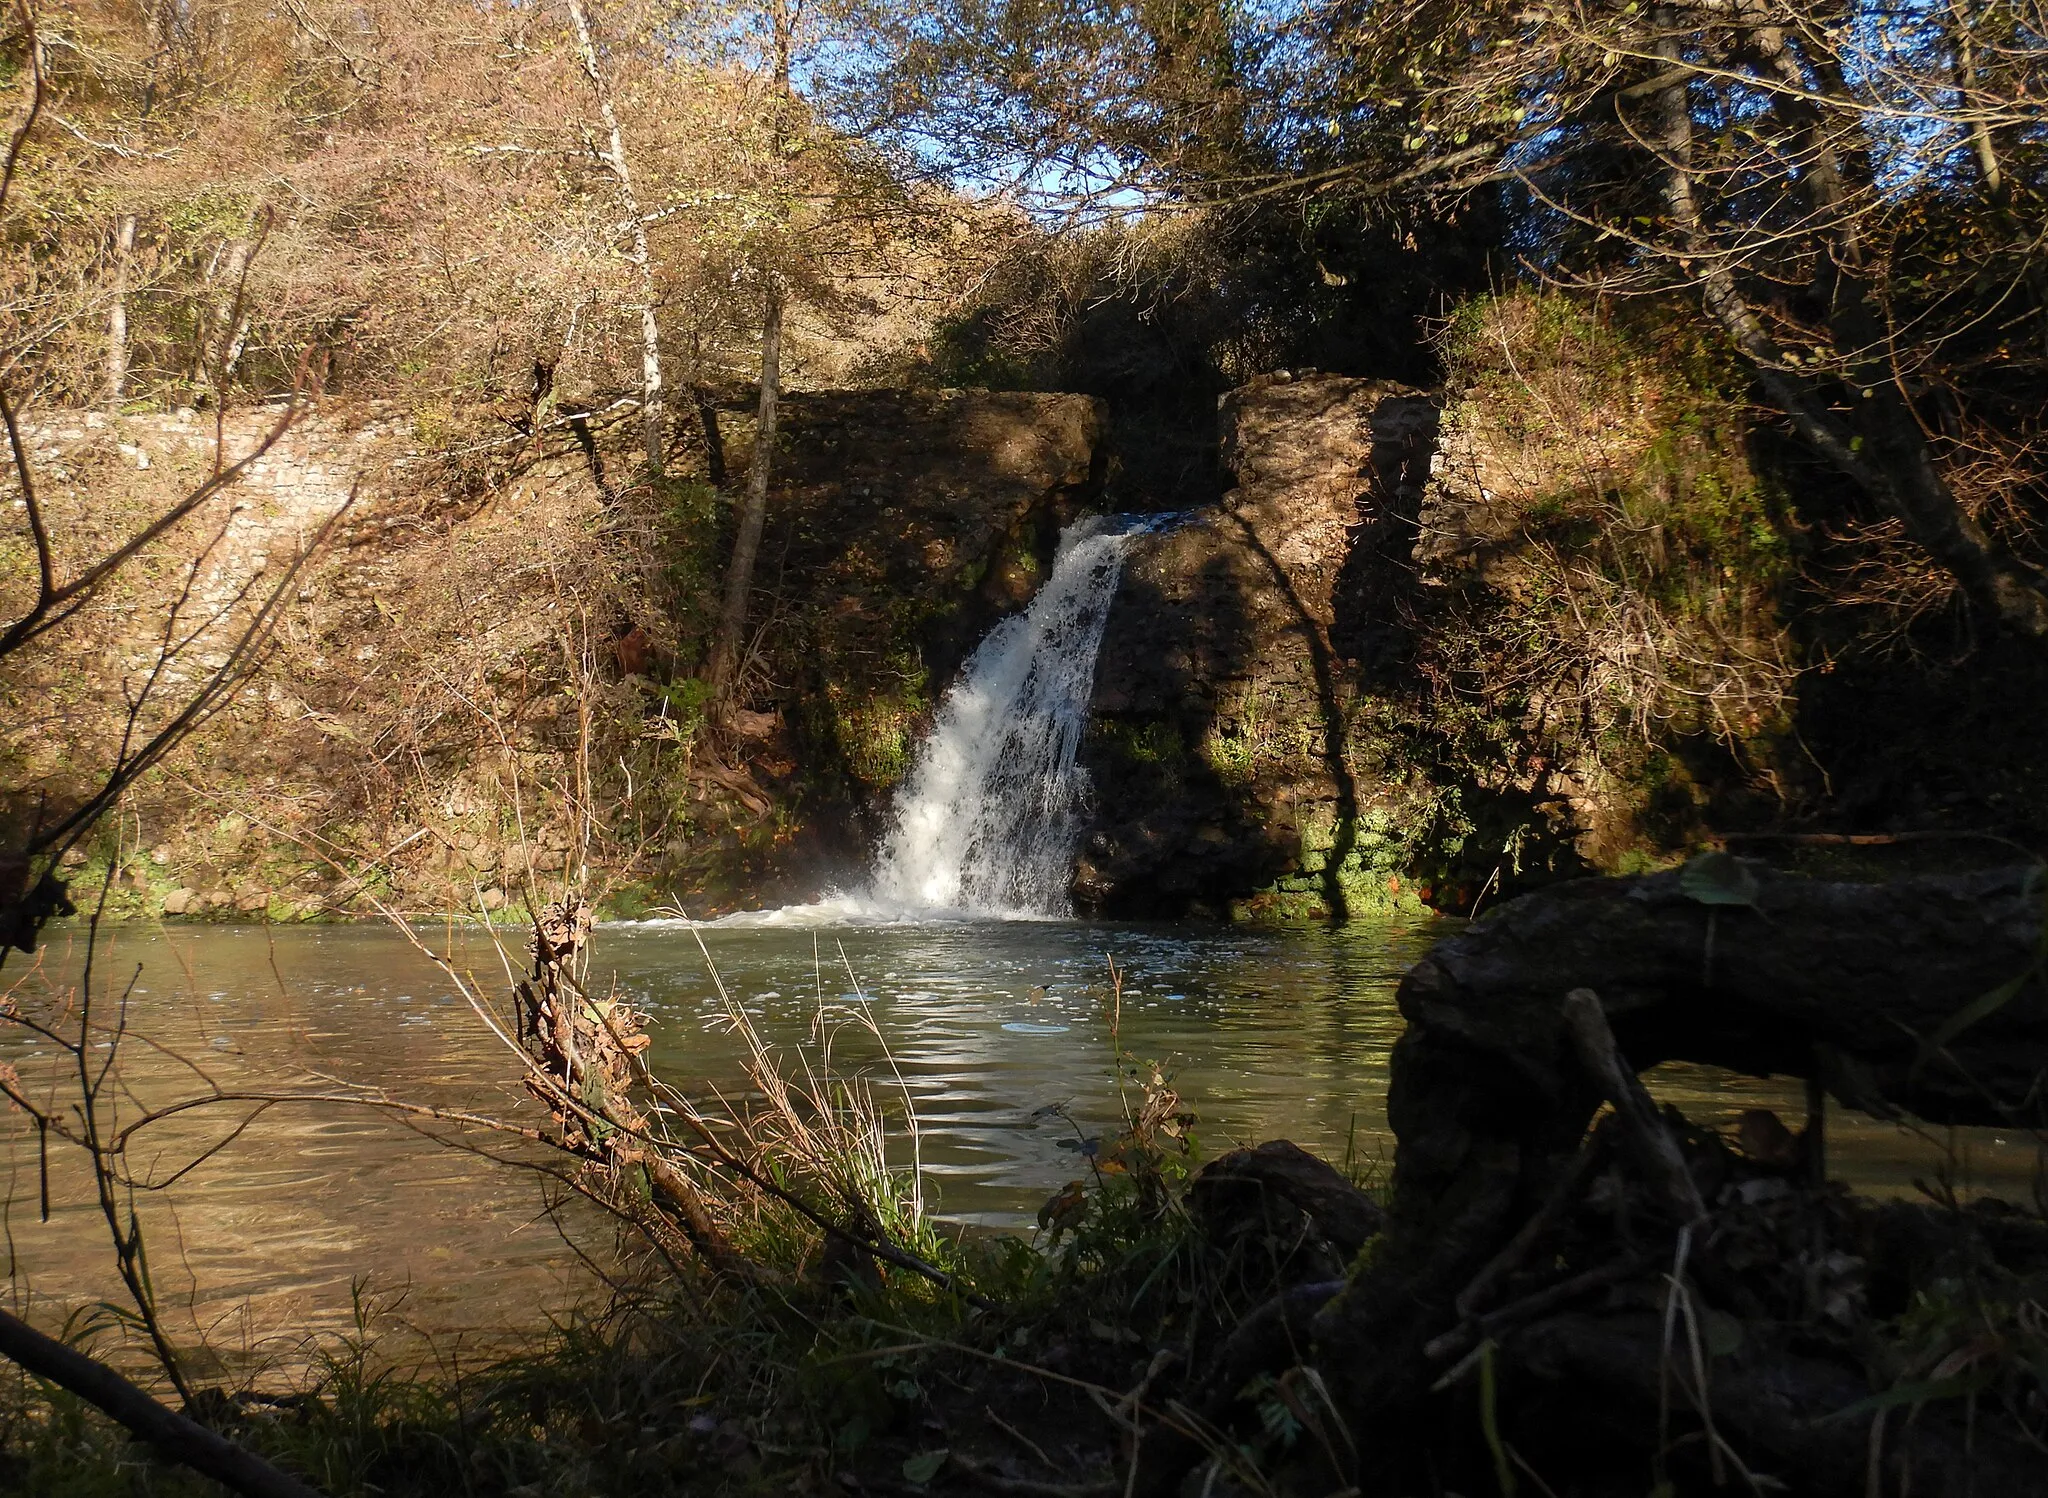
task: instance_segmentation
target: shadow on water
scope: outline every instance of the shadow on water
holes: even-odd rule
[[[709,929],[702,933],[730,989],[790,1065],[820,1060],[818,1022],[868,1006],[889,1052],[853,1023],[832,1027],[834,1070],[860,1073],[898,1116],[906,1092],[919,1118],[927,1190],[950,1220],[1027,1230],[1041,1202],[1077,1173],[1073,1127],[1041,1110],[1055,1103],[1088,1134],[1119,1125],[1106,958],[1125,970],[1121,1040],[1131,1054],[1162,1064],[1195,1112],[1202,1155],[1279,1136],[1369,1171],[1392,1154],[1386,1111],[1388,1053],[1403,1024],[1393,997],[1401,976],[1445,927],[1425,918],[1286,932],[1221,926],[1037,922]],[[346,1334],[355,1284],[406,1297],[406,1320],[431,1333],[531,1330],[590,1290],[533,1174],[438,1142],[373,1111],[328,1103],[273,1109],[166,1192],[140,1194],[161,1299],[175,1310],[176,1336],[303,1357],[305,1333]],[[209,928],[121,937],[107,960],[137,978],[124,1083],[156,1102],[192,1091],[191,1058],[226,1087],[371,1085],[396,1098],[533,1122],[511,1058],[414,949],[383,928]],[[650,1015],[655,1070],[701,1097],[744,1087],[744,1064],[691,931],[646,924],[603,929],[593,974]],[[66,1309],[110,1296],[111,1258],[87,1174],[75,1158],[52,1153],[52,1219],[37,1220],[37,1140],[18,1113],[5,1128],[6,1236],[16,1286]],[[1898,1195],[1934,1172],[1937,1149],[1867,1118],[1839,1114],[1828,1123],[1835,1172],[1865,1188]],[[1669,1065],[1650,1073],[1651,1086],[1704,1125],[1729,1129],[1745,1107],[1800,1108],[1800,1086]],[[2032,1172],[2031,1145],[1964,1130],[1970,1184],[1995,1190]],[[187,1115],[156,1141],[165,1169],[227,1135],[236,1120]],[[497,955],[480,931],[435,932],[495,995]],[[574,1202],[560,1223],[585,1253],[604,1255],[611,1228]],[[27,1081],[48,1059],[17,1030],[0,1053]],[[517,1159],[513,1140],[462,1140]],[[60,990],[67,959],[52,952],[46,980]]]

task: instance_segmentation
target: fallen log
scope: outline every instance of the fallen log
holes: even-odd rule
[[[0,1310],[0,1353],[41,1379],[46,1379],[94,1405],[168,1458],[210,1478],[246,1498],[323,1498],[319,1492],[211,1429],[167,1407],[111,1368],[39,1331],[13,1315]]]
[[[1820,1065],[1831,1091],[1850,1106],[1894,1106],[1937,1123],[2004,1125],[2031,1098],[2048,1067],[2048,991],[2042,985],[2043,919],[2048,880],[2039,865],[1866,884],[1814,881],[1742,866],[1744,903],[1705,903],[1682,871],[1632,879],[1579,881],[1518,899],[1438,946],[1405,978],[1398,997],[1413,1037],[1486,1056],[1524,1099],[1556,1100],[1566,1043],[1556,1009],[1566,992],[1595,989],[1621,1048],[1640,1069],[1677,1058],[1750,1073],[1808,1076]],[[1930,1055],[1922,1047],[1974,1003],[2011,985],[2005,1000]]]
[[[2044,879],[2038,866],[1861,885],[1780,876],[1718,855],[1709,870],[1567,884],[1514,901],[1437,946],[1403,981],[1397,997],[1409,1027],[1393,1053],[1388,1117],[1398,1138],[1390,1219],[1366,1269],[1319,1316],[1313,1333],[1323,1367],[1343,1370],[1348,1409],[1360,1423],[1381,1419],[1423,1393],[1431,1365],[1423,1349],[1464,1321],[1455,1302],[1574,1173],[1588,1123],[1604,1098],[1632,1092],[1617,1072],[1680,1059],[1751,1073],[1814,1077],[1843,1104],[1877,1112],[1908,1112],[1934,1122],[2014,1125],[2048,1118],[2048,989],[2044,991]],[[1698,1212],[1668,1157],[1650,1167],[1666,1183],[1667,1233]],[[1582,1002],[1568,1013],[1567,993],[1597,991],[1600,1027]],[[1610,1042],[1624,1059],[1609,1069],[1597,1055]]]

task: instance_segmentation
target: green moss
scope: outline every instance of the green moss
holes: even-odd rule
[[[866,697],[835,708],[837,736],[848,771],[872,790],[886,790],[900,783],[911,765],[917,733],[926,711],[922,699],[906,695],[901,697]]]
[[[1804,539],[1783,496],[1749,464],[1746,376],[1685,317],[1652,303],[1610,305],[1561,294],[1519,292],[1467,302],[1453,317],[1443,345],[1451,383],[1464,393],[1450,421],[1506,471],[1532,475],[1529,494],[1491,494],[1495,530],[1517,523],[1527,543],[1507,548],[1437,601],[1425,627],[1423,689],[1407,706],[1417,768],[1464,798],[1463,807],[1442,806],[1428,858],[1443,879],[1473,880],[1557,840],[1560,795],[1546,783],[1561,770],[1573,786],[1583,849],[1599,868],[1613,868],[1627,849],[1659,854],[1686,845],[1723,798],[1787,785],[1800,650],[1786,623]]]
[[[1225,785],[1242,788],[1251,785],[1269,770],[1302,764],[1321,757],[1324,728],[1319,715],[1287,682],[1252,681],[1238,701],[1219,713],[1211,730],[1201,741],[1200,752],[1207,765]]]
[[[1169,720],[1128,718],[1103,715],[1091,721],[1088,731],[1091,750],[1106,759],[1161,769],[1181,766],[1187,761],[1189,751],[1179,725]]]

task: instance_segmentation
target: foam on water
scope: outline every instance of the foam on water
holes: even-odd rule
[[[882,845],[867,897],[883,907],[945,915],[1054,919],[1070,915],[1069,887],[1088,782],[1075,757],[1086,722],[1101,639],[1127,550],[1140,525],[1119,516],[1078,521],[1063,533],[1052,573],[1026,611],[997,625],[974,652],[946,697],[898,798],[893,826]]]
[[[944,698],[903,787],[867,885],[856,891],[832,891],[812,903],[732,914],[713,921],[650,920],[634,923],[652,927],[692,924],[731,929],[906,925],[978,920],[1059,920],[1071,915],[1069,888],[1089,783],[1075,759],[1086,722],[1103,631],[1132,539],[1177,520],[1178,516],[1085,518],[1063,531],[1050,576],[1024,612],[1002,621],[983,639]]]

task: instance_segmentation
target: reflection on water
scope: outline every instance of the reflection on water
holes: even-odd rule
[[[949,1218],[1004,1224],[1026,1223],[1047,1194],[1073,1175],[1076,1156],[1059,1143],[1114,1127],[1120,1116],[1114,1081],[1110,961],[1122,971],[1121,1044],[1131,1055],[1161,1065],[1200,1117],[1195,1136],[1207,1153],[1281,1134],[1341,1156],[1354,1137],[1360,1154],[1374,1153],[1383,1134],[1386,1054],[1400,1027],[1392,989],[1432,939],[1425,921],[1331,933],[1031,922],[851,928],[722,927],[702,934],[731,991],[780,1039],[805,1035],[817,1011],[868,1002],[917,1108],[929,1185]],[[690,932],[644,926],[606,930],[604,956],[639,1006],[656,1015],[654,1059],[664,1074],[721,1076],[735,1069],[715,1027],[718,1004]],[[873,1039],[850,1025],[836,1034],[840,1061],[885,1066]]]
[[[651,1015],[656,1070],[683,1086],[733,1092],[744,1075],[697,937],[771,1041],[810,1053],[829,1035],[836,1070],[868,1069],[887,1100],[899,1074],[920,1119],[927,1196],[952,1220],[1018,1227],[1076,1168],[1066,1141],[1116,1126],[1109,961],[1122,969],[1121,1043],[1131,1054],[1163,1065],[1197,1114],[1204,1153],[1279,1135],[1367,1167],[1392,1151],[1383,1116],[1388,1050],[1399,1030],[1393,987],[1443,927],[1425,922],[1293,932],[1041,922],[865,925],[758,921],[696,932],[657,924],[604,928],[594,962]],[[536,1177],[450,1148],[377,1111],[330,1102],[277,1108],[141,1209],[155,1274],[187,1338],[204,1329],[218,1345],[249,1346],[287,1328],[346,1329],[352,1282],[410,1290],[405,1315],[425,1330],[532,1326],[589,1284],[562,1235],[598,1252],[610,1230],[586,1211],[549,1219]],[[163,1050],[128,1042],[123,1065],[129,1111],[197,1090],[193,1065],[226,1090],[380,1088],[395,1098],[536,1124],[505,1048],[398,933],[368,926],[117,933],[99,971],[133,981],[132,1030]],[[73,1303],[114,1295],[106,1228],[76,1156],[52,1149],[52,1221],[38,1222],[35,1137],[16,1116],[8,1135],[8,1244],[16,1273],[38,1293]],[[1888,1126],[1839,1116],[1830,1122],[1833,1172],[1867,1189],[1899,1191],[1935,1169],[1941,1152]],[[1770,1106],[1797,1124],[1798,1087],[1671,1066],[1651,1074],[1652,1086],[1702,1123],[1726,1127],[1744,1107]],[[134,1161],[168,1177],[240,1116],[185,1114],[144,1134]],[[2024,1195],[2035,1155],[2030,1144],[1971,1130],[1964,1142],[1977,1186]],[[507,988],[497,954],[481,932],[435,931],[494,999]],[[51,1046],[15,1031],[0,1037],[0,1056],[47,1086]],[[59,935],[38,974],[9,971],[25,1004],[77,962]],[[891,1053],[860,1027],[832,1021],[865,1004]],[[471,1145],[531,1161],[530,1146],[467,1135]]]

